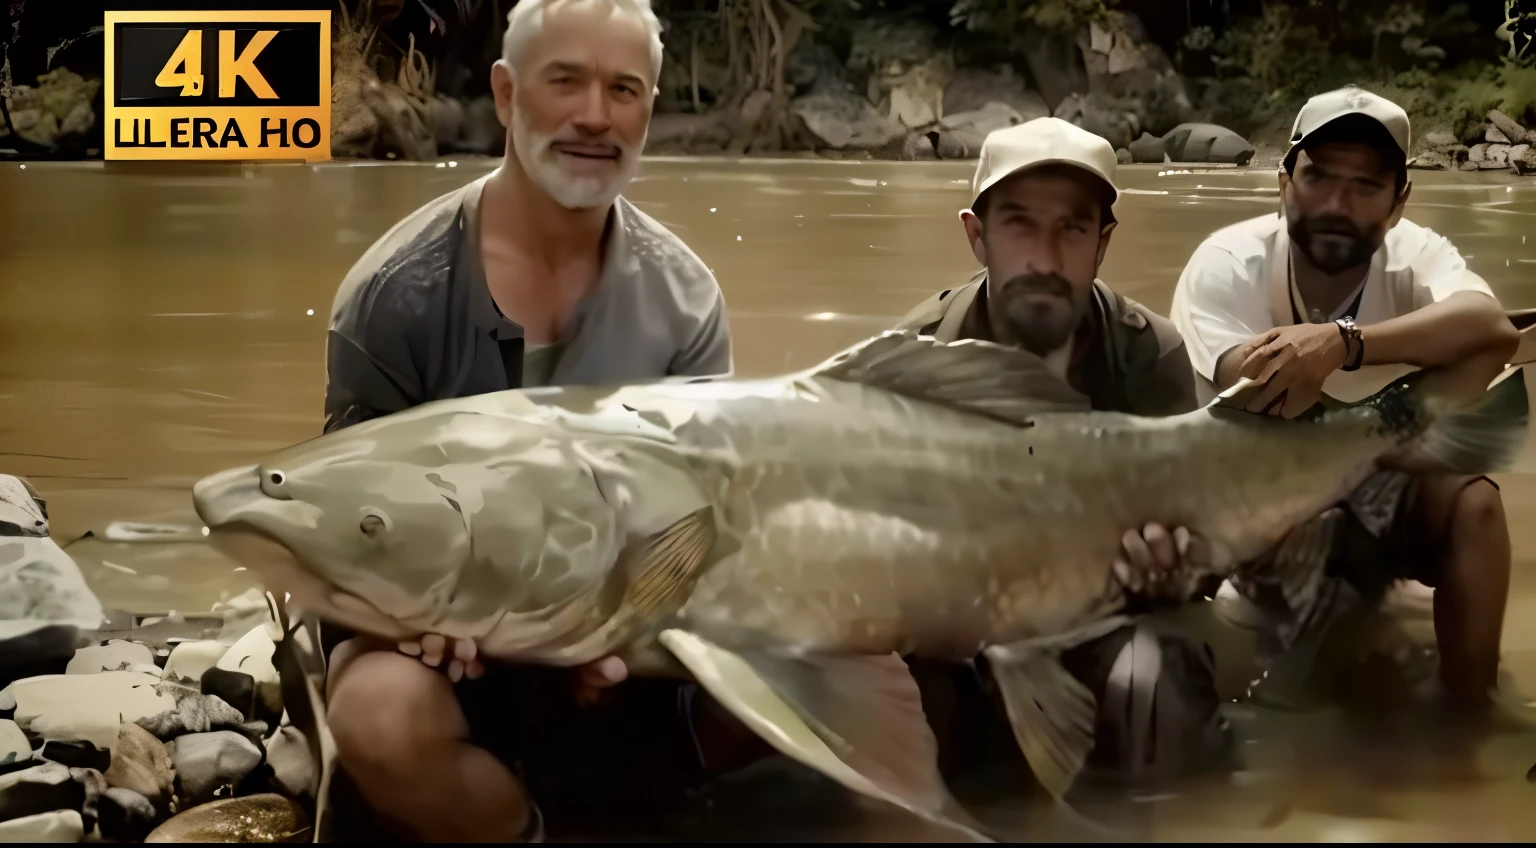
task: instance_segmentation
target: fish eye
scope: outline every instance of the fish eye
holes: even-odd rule
[[[360,531],[369,538],[375,538],[383,534],[388,528],[388,523],[384,517],[371,512],[364,514],[360,522]]]
[[[285,475],[280,471],[272,471],[269,476],[270,482],[274,485],[282,485],[285,481]]]

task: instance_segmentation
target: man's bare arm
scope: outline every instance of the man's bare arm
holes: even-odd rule
[[[1497,300],[1479,291],[1455,292],[1443,300],[1394,319],[1360,327],[1364,350],[1363,365],[1406,364],[1424,368],[1466,364],[1480,379],[1486,371],[1483,385],[1499,374],[1519,346],[1520,335]]]

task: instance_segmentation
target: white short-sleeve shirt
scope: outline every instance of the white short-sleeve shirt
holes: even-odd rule
[[[1219,357],[1228,350],[1269,329],[1294,324],[1293,295],[1288,268],[1290,246],[1284,218],[1271,214],[1234,224],[1212,234],[1195,251],[1178,281],[1169,316],[1184,338],[1192,366],[1209,392]],[[1362,289],[1356,321],[1363,326],[1392,319],[1440,301],[1459,291],[1477,291],[1493,296],[1485,281],[1468,271],[1464,259],[1448,240],[1427,228],[1402,219],[1387,235],[1383,246],[1375,253]],[[1352,372],[1335,372],[1325,383],[1322,391],[1340,401],[1355,401],[1375,393],[1393,379],[1416,368],[1403,365],[1375,365]]]

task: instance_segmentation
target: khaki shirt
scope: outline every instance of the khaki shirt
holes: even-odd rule
[[[1075,340],[1074,352],[1068,375],[1075,388],[1084,393],[1096,410],[1151,416],[1176,415],[1198,408],[1192,369],[1182,337],[1171,322],[1095,280],[1093,302]],[[983,271],[964,286],[940,292],[918,306],[899,323],[898,329],[912,330],[948,342],[968,338],[992,341]]]

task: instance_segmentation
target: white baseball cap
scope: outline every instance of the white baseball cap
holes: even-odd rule
[[[1379,126],[1382,132],[1378,139],[1395,147],[1405,158],[1409,155],[1410,139],[1410,122],[1406,111],[1392,101],[1353,85],[1310,97],[1297,115],[1284,161],[1289,160],[1296,148],[1324,128],[1338,120],[1361,115],[1371,121],[1362,123],[1368,133]]]
[[[972,206],[992,186],[1023,170],[1047,165],[1060,164],[1081,168],[1101,180],[1108,189],[1111,207],[1105,210],[1109,220],[1113,221],[1113,206],[1120,196],[1113,178],[1118,164],[1114,148],[1107,140],[1069,122],[1055,117],[1043,117],[1017,125],[993,131],[984,140],[972,185]]]

